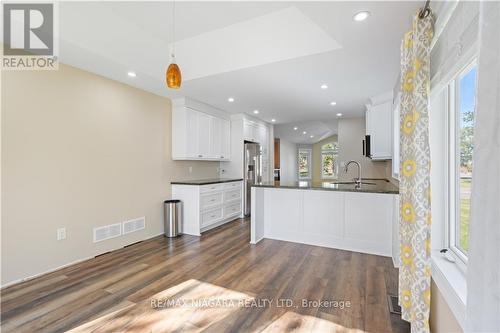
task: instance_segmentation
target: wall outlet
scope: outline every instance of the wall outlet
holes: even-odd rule
[[[189,174],[191,174],[193,170],[194,169],[190,166],[189,168],[188,166],[188,170]]]
[[[57,231],[57,239],[58,241],[66,239],[66,228],[58,228]]]

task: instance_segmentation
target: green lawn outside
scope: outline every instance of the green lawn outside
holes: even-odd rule
[[[470,210],[471,196],[470,198],[471,190],[471,178],[460,178],[460,219],[459,242],[460,246],[464,251],[468,251],[468,236],[470,216]]]

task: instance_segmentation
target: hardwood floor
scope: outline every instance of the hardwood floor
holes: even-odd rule
[[[173,239],[157,237],[5,289],[1,291],[1,332],[136,332],[277,332],[286,331],[309,332],[409,332],[409,325],[396,315],[389,313],[386,294],[397,294],[397,272],[389,258],[273,240],[264,240],[255,246],[250,244],[249,220],[240,219],[206,233],[200,238],[186,235]],[[303,300],[327,300],[328,304],[305,304]]]

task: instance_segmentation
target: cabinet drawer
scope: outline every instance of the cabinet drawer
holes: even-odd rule
[[[241,197],[241,190],[239,189],[236,189],[232,190],[226,190],[224,193],[224,202],[240,199]]]
[[[224,206],[224,217],[239,215],[241,214],[241,202],[237,202],[235,203],[229,204]]]
[[[204,227],[216,222],[222,219],[223,217],[223,208],[221,207],[219,208],[207,211],[201,214],[201,226]]]
[[[224,184],[224,188],[225,190],[236,189],[240,189],[241,187],[241,181],[235,181],[237,182],[232,182]]]
[[[200,186],[200,193],[204,193],[208,192],[219,191],[223,190],[224,186],[224,184],[219,183],[217,184],[213,184]]]
[[[200,202],[200,206],[201,210],[205,210],[205,209],[213,206],[222,204],[223,200],[223,195],[221,192],[217,193],[201,195]]]

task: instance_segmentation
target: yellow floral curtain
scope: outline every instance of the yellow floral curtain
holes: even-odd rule
[[[401,265],[399,271],[399,301],[402,308],[402,318],[411,323],[411,332],[429,332],[429,326],[428,322],[430,306],[430,274],[431,270],[430,255],[430,235],[431,229],[430,178],[429,121],[429,103],[428,99],[430,80],[430,45],[433,34],[433,17],[432,12],[421,19],[418,13],[414,17],[412,30],[405,34],[401,48],[401,88],[400,123],[401,127],[400,136],[400,167],[401,171],[400,190],[400,225]]]

